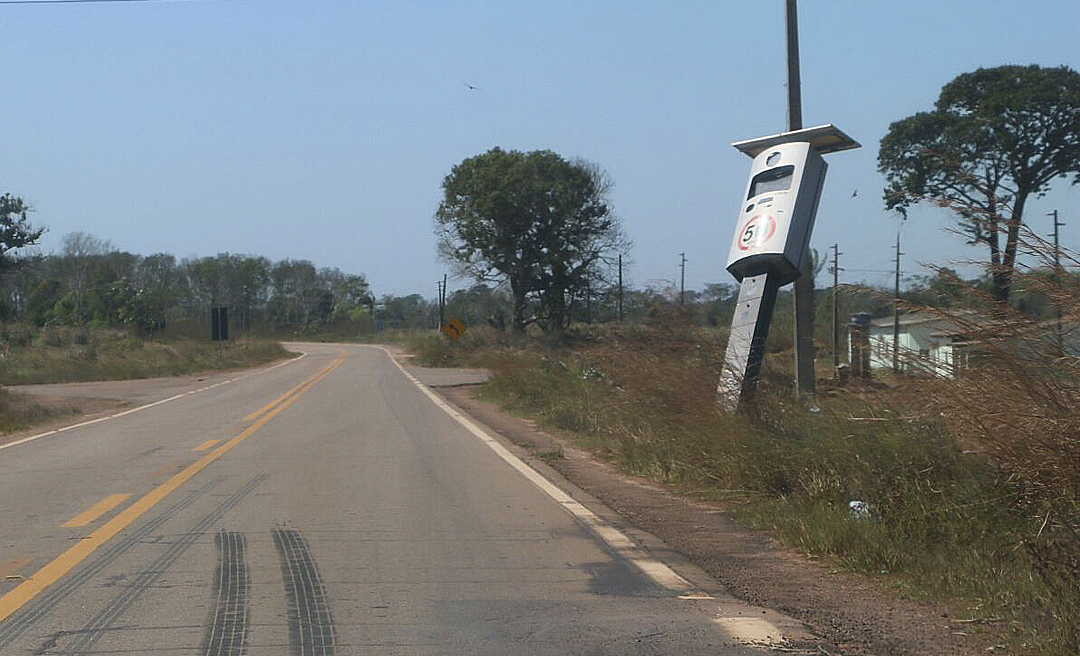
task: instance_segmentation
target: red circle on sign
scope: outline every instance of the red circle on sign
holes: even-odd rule
[[[744,251],[748,250],[753,245],[759,245],[765,243],[775,234],[776,228],[776,223],[773,217],[767,214],[759,214],[752,217],[747,221],[742,230],[737,244],[739,249]],[[757,233],[761,228],[767,232],[763,238],[757,238]],[[759,224],[765,223],[763,227]]]

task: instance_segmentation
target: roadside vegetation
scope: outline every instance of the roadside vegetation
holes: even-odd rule
[[[791,397],[790,351],[772,349],[753,411],[732,417],[716,409],[715,387],[726,340],[725,330],[691,323],[686,312],[671,304],[640,324],[575,325],[565,333],[516,337],[488,328],[472,329],[456,343],[434,332],[414,334],[407,344],[419,363],[431,366],[483,366],[494,372],[481,394],[510,410],[533,418],[621,469],[665,484],[686,495],[723,502],[746,524],[770,530],[790,545],[896,587],[902,593],[947,604],[956,631],[987,631],[1012,653],[1075,654],[1080,647],[1080,368],[1076,356],[1055,351],[1044,322],[1015,309],[968,328],[986,355],[957,380],[891,375],[842,387],[822,379],[819,411],[810,411]],[[1042,270],[1025,270],[1013,276],[1015,296],[1040,295],[1069,322],[1080,321],[1080,283],[1074,278],[1053,283]],[[965,301],[930,307],[908,302],[907,308],[965,319],[962,309],[991,303],[993,289],[942,274],[931,278],[939,293]],[[1045,244],[1022,242],[1022,247],[1046,254]],[[936,295],[925,288],[914,291],[928,300]]]
[[[44,405],[36,402],[32,396],[24,394],[19,394],[0,388],[0,435],[9,433],[40,424],[53,419],[76,414],[77,410],[73,407],[59,407]]]
[[[8,385],[130,379],[187,374],[206,370],[239,368],[258,365],[286,357],[290,354],[276,341],[260,339],[239,339],[221,343],[182,337],[163,340],[142,339],[128,330],[94,327],[58,327],[39,329],[17,325],[0,326],[0,384]]]
[[[43,230],[28,223],[26,203],[8,193],[0,198],[0,384],[142,377],[255,364],[286,355],[271,338],[398,342],[428,366],[482,366],[495,373],[482,392],[512,410],[536,418],[607,461],[692,496],[724,502],[743,522],[772,531],[790,544],[918,596],[947,603],[957,631],[986,630],[1011,653],[1080,653],[1080,353],[1053,338],[1056,325],[1080,326],[1080,260],[1054,251],[1028,228],[1025,206],[1062,179],[1080,183],[1080,75],[1070,69],[1005,66],[963,74],[945,86],[934,108],[894,122],[879,147],[878,166],[885,179],[884,207],[901,213],[923,202],[949,210],[971,242],[989,249],[985,275],[966,281],[944,266],[909,280],[899,295],[863,284],[817,296],[814,335],[817,344],[833,344],[832,317],[865,312],[876,318],[891,315],[895,306],[951,320],[971,357],[958,380],[891,374],[870,381],[824,382],[812,409],[794,400],[791,389],[792,317],[790,291],[779,293],[756,402],[736,416],[719,411],[714,393],[738,291],[733,284],[712,284],[699,291],[678,289],[672,282],[637,289],[623,282],[631,245],[610,202],[612,181],[599,165],[543,150],[521,152],[496,148],[461,161],[444,179],[434,226],[440,255],[455,274],[474,283],[432,302],[419,295],[375,297],[364,276],[316,268],[311,262],[224,253],[201,258],[130,254],[82,232],[66,236],[61,253],[17,258],[11,254],[36,244]],[[210,307],[227,307],[236,341],[214,346],[205,335]],[[453,316],[468,329],[455,343],[433,330]],[[819,375],[833,376],[831,346],[818,354]],[[815,277],[825,263],[813,253]]]
[[[421,364],[485,366],[495,373],[484,394],[557,430],[618,467],[700,496],[729,502],[744,522],[772,530],[788,543],[916,595],[947,603],[957,631],[984,630],[1011,653],[1055,654],[1080,653],[1080,348],[1061,334],[1080,325],[1080,261],[1042,241],[1026,223],[1025,206],[1059,180],[1080,183],[1080,73],[1064,67],[1002,66],[963,74],[944,86],[934,109],[894,122],[880,144],[877,163],[885,178],[884,205],[906,217],[907,208],[924,202],[948,210],[972,244],[986,246],[989,256],[983,277],[969,282],[940,267],[899,296],[858,286],[843,289],[844,309],[883,317],[896,305],[949,320],[948,339],[964,351],[959,378],[915,377],[923,353],[911,353],[910,366],[874,380],[828,385],[809,408],[792,398],[790,303],[779,298],[757,398],[736,416],[718,410],[715,389],[735,299],[734,288],[716,284],[697,297],[668,289],[664,301],[626,311],[619,240],[584,240],[572,252],[595,254],[564,277],[568,259],[548,256],[578,233],[550,227],[566,220],[588,232],[591,218],[610,215],[602,185],[569,201],[556,222],[549,216],[566,185],[553,182],[529,194],[544,176],[531,174],[528,162],[551,154],[490,152],[461,162],[444,181],[445,198],[436,216],[441,255],[479,283],[501,279],[512,295],[512,314],[484,317],[491,327],[513,326],[511,333],[473,329],[454,344],[437,335],[419,336],[410,344]],[[832,299],[818,305],[815,338],[831,344]]]

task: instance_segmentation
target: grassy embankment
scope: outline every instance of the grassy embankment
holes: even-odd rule
[[[511,410],[535,418],[622,469],[669,485],[690,496],[722,500],[748,525],[771,530],[789,544],[895,586],[906,593],[950,604],[959,631],[982,625],[1019,653],[1076,653],[1080,636],[1080,554],[1077,433],[1080,422],[1075,372],[1048,385],[1029,361],[973,374],[961,382],[909,378],[896,385],[853,386],[824,392],[820,412],[809,412],[790,399],[790,376],[779,371],[790,355],[768,360],[755,414],[730,417],[715,409],[715,384],[723,353],[723,333],[669,322],[665,325],[595,328],[574,333],[562,345],[514,339],[479,329],[454,344],[434,334],[416,335],[409,347],[428,366],[468,365],[489,367],[495,375],[482,392]],[[848,506],[853,499],[869,503],[870,517],[853,517]],[[1027,408],[1020,422],[1009,412]]]
[[[37,330],[19,325],[0,326],[0,385],[10,385],[131,379],[188,374],[207,370],[241,368],[270,362],[288,356],[288,352],[276,341],[260,339],[240,339],[218,345],[205,340],[178,338],[162,341],[140,339],[125,331],[102,328],[76,328],[62,327]],[[74,412],[71,408],[42,406],[26,395],[0,390],[0,432],[10,432]]]

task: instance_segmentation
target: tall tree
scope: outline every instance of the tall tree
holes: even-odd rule
[[[21,198],[5,193],[0,198],[0,274],[17,265],[16,261],[11,257],[10,253],[15,250],[36,244],[39,238],[44,232],[44,228],[34,228],[29,222],[27,217],[31,209]]]
[[[1008,65],[962,74],[944,86],[932,112],[921,112],[892,124],[879,146],[879,170],[886,175],[885,204],[905,215],[908,207],[923,200],[955,210],[971,243],[984,243],[989,249],[994,298],[1002,303],[1008,299],[1025,205],[1031,197],[1044,195],[1053,179],[1072,175],[1072,185],[1080,181],[1080,74],[1066,66],[1053,68]]]
[[[107,241],[81,231],[67,233],[62,239],[62,250],[72,292],[74,305],[73,314],[77,317],[82,317],[83,313],[85,290],[94,260],[114,250],[113,245]]]
[[[496,148],[458,163],[443,181],[444,195],[435,216],[441,256],[478,281],[505,281],[511,289],[513,330],[520,334],[531,321],[540,321],[551,327],[561,327],[569,316],[567,302],[602,268],[605,254],[623,246],[622,234],[607,198],[611,184],[595,165],[569,161],[550,151],[518,152]],[[533,317],[526,317],[529,298],[538,300],[538,311]]]

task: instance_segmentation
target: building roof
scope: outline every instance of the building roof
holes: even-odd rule
[[[956,328],[956,321],[946,316],[942,316],[935,314],[914,312],[901,314],[899,320],[900,327],[932,323],[941,324],[943,329]],[[976,323],[982,323],[982,318],[974,310],[949,310],[950,314],[969,322]],[[888,316],[871,320],[870,326],[875,328],[894,327],[894,316]]]
[[[940,317],[932,315],[919,313],[909,313],[900,315],[899,322],[900,326],[913,325],[934,322],[946,321]],[[891,316],[877,318],[870,321],[870,325],[874,327],[893,327],[895,318]]]

